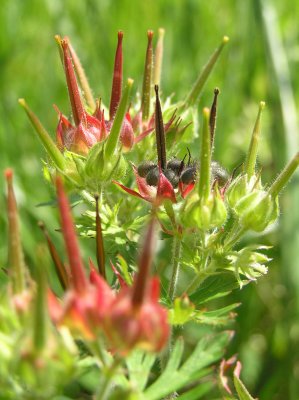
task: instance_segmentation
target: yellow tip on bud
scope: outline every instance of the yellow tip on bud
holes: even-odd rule
[[[229,41],[229,37],[228,36],[224,36],[223,39],[223,44],[225,44]]]
[[[22,107],[26,107],[26,102],[24,98],[20,98],[19,100],[18,98],[18,102]]]
[[[133,87],[132,86],[134,82],[134,80],[130,78],[128,78],[127,80],[127,84],[129,87]]]
[[[163,38],[165,33],[165,29],[164,28],[160,28],[159,27],[158,32],[159,37]]]
[[[265,108],[266,104],[264,101],[261,101],[259,104],[260,111],[261,110],[263,110]]]
[[[204,107],[206,108],[203,108],[203,116],[208,118],[210,114],[210,109],[208,107]]]

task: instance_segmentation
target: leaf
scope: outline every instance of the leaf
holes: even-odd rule
[[[233,290],[240,287],[233,273],[226,272],[208,277],[192,295],[190,295],[190,300],[197,305],[202,304],[217,298],[223,297],[229,294]],[[243,284],[249,283],[247,281],[243,281]]]
[[[214,383],[210,382],[203,382],[205,383],[201,383],[192,389],[185,393],[181,395],[180,395],[179,399],[182,400],[199,400],[215,386]]]
[[[164,397],[181,389],[185,386],[192,383],[198,379],[209,374],[212,370],[206,367],[215,362],[222,357],[226,346],[231,338],[231,332],[223,332],[215,335],[208,336],[199,341],[195,349],[189,358],[180,366],[183,353],[183,339],[179,338],[176,342],[171,352],[170,358],[165,369],[155,382],[147,388],[144,394],[144,398],[147,400],[160,400]]]
[[[241,381],[239,377],[241,369],[241,364],[238,360],[236,367],[234,371],[234,383],[239,399],[240,400],[255,400],[249,393],[242,381]]]
[[[224,325],[230,322],[230,321],[234,315],[235,314],[231,315],[231,311],[238,307],[239,307],[240,303],[235,303],[216,310],[210,311],[196,311],[193,320],[200,323],[204,324],[215,325]]]
[[[169,312],[170,323],[173,325],[182,325],[189,321],[193,319],[194,312],[194,308],[195,308],[194,304],[190,302],[188,298],[180,297],[182,298],[176,298],[174,301],[174,305],[173,309],[170,309]]]
[[[156,357],[155,355],[150,353],[146,353],[140,350],[135,350],[126,360],[126,362],[128,369],[130,381],[133,387],[141,391],[144,389],[147,383],[151,369],[155,361]]]

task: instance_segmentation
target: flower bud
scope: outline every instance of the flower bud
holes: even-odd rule
[[[120,140],[124,151],[130,151],[134,144],[134,133],[129,113],[127,113],[125,118],[124,119],[121,130],[120,135]]]
[[[226,198],[229,205],[233,210],[237,203],[246,196],[251,193],[255,189],[261,189],[261,183],[259,178],[255,174],[250,178],[245,174],[241,174],[230,184],[228,189],[226,192]]]
[[[197,228],[203,230],[207,230],[215,228],[218,228],[223,225],[227,217],[227,212],[225,204],[222,199],[220,195],[218,189],[213,192],[206,198],[199,198],[198,194],[195,193],[191,196],[187,197],[186,204],[183,210],[182,217],[183,224],[188,227]]]
[[[236,203],[234,210],[239,218],[241,223],[244,228],[253,230],[259,232],[265,230],[267,226],[273,223],[278,218],[279,214],[279,210],[278,197],[274,197],[262,190],[257,190],[248,194]]]

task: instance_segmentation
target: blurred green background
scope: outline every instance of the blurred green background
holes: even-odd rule
[[[49,207],[36,207],[54,196],[43,179],[40,160],[45,154],[17,101],[18,97],[25,97],[49,131],[54,132],[58,120],[51,104],[56,103],[65,114],[70,111],[63,73],[54,39],[54,34],[68,35],[80,56],[96,95],[101,95],[107,104],[109,96],[116,39],[116,32],[121,28],[124,32],[124,76],[135,78],[135,88],[141,88],[147,29],[166,28],[162,88],[164,95],[174,94],[176,100],[187,93],[199,70],[224,35],[229,35],[230,41],[206,87],[199,106],[210,105],[213,87],[218,86],[221,90],[219,105],[215,157],[231,170],[243,156],[248,145],[259,101],[264,99],[267,104],[263,119],[263,133],[259,160],[266,178],[271,180],[299,147],[297,106],[299,102],[299,25],[295,16],[299,14],[299,1],[257,0],[246,1],[156,0],[149,1],[127,0],[2,0],[0,11],[0,86],[1,90],[0,109],[0,171],[11,165],[15,171],[18,202],[21,210],[23,238],[27,260],[33,259],[36,246],[42,239],[35,222],[42,218],[50,228],[57,227],[56,212]],[[238,352],[243,365],[243,379],[252,393],[262,399],[299,399],[299,180],[297,175],[282,195],[282,214],[279,225],[258,241],[275,246],[268,276],[234,294],[234,300],[242,302],[236,324],[237,333],[229,350],[230,354]],[[3,178],[1,172],[0,265],[6,265],[6,225]]]

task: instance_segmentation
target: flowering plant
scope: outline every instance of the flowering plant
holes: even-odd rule
[[[38,250],[36,267],[33,272],[25,266],[20,236],[16,202],[12,182],[12,170],[6,170],[9,231],[9,255],[7,269],[3,275],[0,336],[3,359],[0,368],[0,381],[5,398],[42,398],[49,399],[74,398],[159,400],[164,398],[201,399],[209,392],[209,398],[218,398],[221,393],[228,398],[252,399],[240,378],[241,365],[236,356],[225,359],[226,348],[233,336],[232,326],[237,304],[220,305],[213,300],[225,297],[233,290],[249,283],[267,272],[267,247],[259,245],[244,246],[240,240],[249,231],[262,232],[276,221],[279,215],[279,193],[299,165],[299,152],[294,157],[271,185],[263,185],[256,164],[262,110],[266,104],[260,103],[247,155],[243,164],[229,173],[216,160],[212,161],[219,90],[215,89],[211,108],[203,107],[201,118],[194,112],[205,83],[228,40],[224,38],[204,68],[184,101],[172,105],[170,99],[160,100],[161,73],[164,30],[160,29],[155,53],[153,47],[153,32],[149,30],[141,99],[131,100],[133,80],[129,78],[123,90],[122,45],[123,33],[119,31],[114,67],[109,112],[101,99],[95,101],[80,61],[68,38],[56,37],[66,79],[73,117],[68,119],[56,106],[59,118],[55,141],[22,98],[20,102],[48,153],[44,165],[45,176],[56,189],[62,231],[68,262],[63,262],[46,227],[41,224],[58,279],[56,286],[47,282],[43,251]],[[83,261],[66,190],[76,192],[86,209],[76,223],[81,236],[96,239],[95,261],[90,257],[88,273]],[[196,344],[188,345],[188,329],[196,324]],[[234,365],[233,388],[226,373]],[[200,135],[195,129],[200,124]]]

